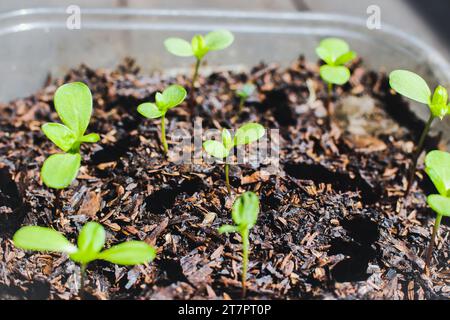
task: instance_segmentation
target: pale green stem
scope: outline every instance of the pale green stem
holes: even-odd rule
[[[242,271],[242,282],[243,294],[243,298],[245,298],[247,289],[246,286],[246,282],[248,269],[249,251],[249,231],[250,230],[246,229],[245,230],[241,232],[243,250]]]
[[[331,105],[332,101],[333,89],[333,85],[332,83],[328,83],[328,93],[327,106],[326,106],[328,118],[328,122],[331,123],[332,115]]]
[[[164,154],[167,154],[168,152],[168,146],[166,138],[165,118],[165,114],[164,114],[161,119],[161,141],[163,145],[164,150]]]
[[[80,277],[80,296],[83,296],[83,294],[85,290],[85,284],[86,270],[87,266],[86,264],[82,264],[81,266]]]
[[[239,113],[242,113],[245,100],[246,99],[242,97],[240,98],[239,109]]]
[[[405,195],[406,196],[408,196],[412,186],[417,166],[418,160],[424,148],[424,144],[429,132],[434,119],[434,115],[431,115],[427,123],[426,124],[421,136],[413,157],[412,161],[412,165],[409,172],[407,189]]]
[[[194,70],[194,72],[192,80],[192,87],[194,87],[198,77],[199,68],[201,63],[201,59],[199,59],[197,58]]]
[[[225,172],[226,186],[229,194],[230,193],[231,195],[231,189],[229,175],[229,165],[227,162],[225,165]]]
[[[425,265],[425,273],[429,274],[429,270],[431,262],[432,255],[434,248],[437,234],[439,230],[442,218],[442,215],[437,215],[434,226],[430,244],[429,244],[426,256]]]

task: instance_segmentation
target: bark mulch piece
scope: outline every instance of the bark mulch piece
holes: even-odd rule
[[[285,70],[273,65],[260,64],[247,73],[219,72],[199,79],[200,85],[195,88],[195,107],[184,105],[171,111],[168,117],[169,140],[173,146],[178,142],[169,136],[176,128],[192,132],[194,123],[201,123],[204,128],[236,127],[251,120],[280,130],[280,173],[269,177],[262,175],[259,168],[248,166],[234,167],[231,173],[234,190],[231,196],[227,194],[220,165],[197,164],[179,165],[168,161],[162,156],[158,132],[158,121],[145,120],[136,112],[137,104],[153,99],[155,92],[174,82],[189,87],[189,78],[141,75],[131,59],[114,70],[95,70],[82,66],[69,72],[64,78],[52,81],[35,95],[0,106],[0,299],[76,299],[79,282],[79,267],[64,256],[50,253],[30,253],[14,248],[11,239],[14,232],[23,225],[51,226],[74,240],[85,221],[98,220],[107,229],[107,246],[131,239],[138,239],[159,247],[155,262],[145,266],[121,267],[102,262],[92,263],[88,269],[90,297],[96,299],[223,299],[240,298],[241,240],[238,234],[219,235],[216,228],[231,221],[230,208],[237,194],[249,190],[257,192],[261,199],[261,213],[257,226],[250,232],[251,248],[248,283],[248,299],[446,299],[450,298],[449,273],[449,226],[442,226],[433,260],[432,277],[423,275],[424,257],[435,215],[425,204],[426,195],[435,191],[423,172],[422,160],[411,195],[403,199],[406,181],[405,177],[415,140],[423,125],[408,109],[407,103],[391,92],[385,75],[367,70],[357,61],[352,67],[353,75],[349,84],[335,90],[335,119],[330,130],[327,125],[325,108],[326,90],[318,75],[318,65],[308,63],[301,57]],[[58,151],[41,131],[39,126],[50,121],[58,121],[52,101],[56,87],[68,81],[83,81],[91,88],[94,98],[94,114],[88,131],[101,133],[102,140],[98,144],[82,146],[83,164],[78,179],[61,194],[62,212],[55,209],[55,193],[41,184],[39,170],[45,158]],[[243,113],[237,117],[238,101],[233,91],[249,79],[257,85],[257,94],[247,102]],[[439,147],[439,137],[429,137],[427,149]]]

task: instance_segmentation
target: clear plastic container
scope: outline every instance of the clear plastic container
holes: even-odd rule
[[[231,48],[207,57],[209,64],[231,67],[250,66],[262,61],[287,65],[302,53],[308,58],[317,60],[314,50],[321,38],[329,36],[338,36],[346,39],[364,60],[369,68],[389,70],[400,68],[412,70],[421,74],[433,85],[440,83],[448,86],[450,82],[450,65],[440,54],[412,35],[385,25],[381,30],[369,30],[364,20],[347,16],[313,13],[271,13],[219,11],[157,10],[112,8],[108,9],[82,9],[81,30],[69,30],[66,25],[68,15],[65,8],[26,9],[0,14],[0,70],[3,80],[0,86],[0,101],[4,102],[14,98],[29,95],[41,87],[49,73],[53,76],[61,75],[70,68],[85,63],[92,67],[115,67],[125,56],[135,57],[144,72],[189,67],[191,60],[172,56],[164,50],[163,40],[169,36],[191,37],[195,32],[205,32],[219,28],[227,28],[236,34],[236,40]],[[419,115],[424,116],[427,112],[424,106],[417,107]],[[450,122],[440,125],[450,133]]]

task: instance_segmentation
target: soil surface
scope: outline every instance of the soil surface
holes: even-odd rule
[[[258,222],[249,235],[251,247],[247,299],[450,299],[449,246],[450,229],[446,220],[441,228],[432,262],[432,277],[423,274],[424,258],[435,215],[426,205],[426,195],[436,192],[423,171],[423,155],[411,194],[405,199],[406,177],[414,144],[424,124],[411,113],[406,102],[391,92],[385,74],[366,70],[358,60],[351,67],[353,75],[349,84],[334,91],[334,119],[330,129],[326,120],[326,88],[318,76],[318,64],[305,62],[301,57],[286,69],[262,63],[246,73],[222,72],[202,77],[187,102],[167,113],[170,148],[178,143],[169,136],[177,128],[192,131],[194,122],[201,122],[204,128],[234,128],[251,121],[280,130],[280,173],[269,176],[261,175],[261,168],[248,165],[231,166],[232,194],[227,193],[221,164],[176,165],[163,157],[159,137],[159,120],[146,120],[135,111],[139,103],[153,101],[155,93],[175,82],[190,89],[189,79],[183,76],[169,78],[159,74],[143,75],[130,59],[114,70],[94,70],[82,65],[61,79],[51,80],[35,95],[0,106],[0,299],[78,299],[79,267],[61,254],[25,252],[14,247],[10,237],[23,225],[51,226],[74,241],[83,223],[93,220],[102,223],[107,231],[107,246],[131,239],[140,239],[158,247],[157,258],[147,266],[121,267],[99,261],[88,267],[88,299],[240,299],[241,240],[238,234],[218,235],[217,227],[231,223],[231,206],[237,195],[247,190],[255,191],[261,198],[261,211]],[[54,110],[53,95],[59,85],[72,81],[83,81],[90,87],[94,97],[94,113],[88,131],[102,134],[100,143],[82,146],[83,163],[78,179],[60,195],[63,210],[58,210],[55,192],[42,184],[38,173],[45,158],[59,151],[41,132],[40,126],[47,122],[60,122]],[[243,113],[237,114],[239,102],[233,92],[249,80],[257,84],[257,92],[247,101]],[[426,149],[439,148],[439,137],[429,137]]]

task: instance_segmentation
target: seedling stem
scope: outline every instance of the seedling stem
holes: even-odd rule
[[[231,189],[229,175],[229,165],[227,162],[225,165],[225,171],[226,185],[228,193],[231,194]]]
[[[163,145],[164,153],[165,154],[169,153],[168,152],[168,146],[166,138],[165,118],[165,116],[162,116],[161,121],[161,141]]]
[[[198,73],[201,62],[201,60],[197,58],[192,79],[192,88],[194,88],[196,82],[198,77]]]
[[[241,233],[243,244],[243,260],[242,283],[242,289],[243,287],[242,297],[245,298],[246,294],[246,288],[247,290],[246,281],[248,268],[249,254],[249,231],[248,229],[244,229]]]
[[[412,165],[409,172],[407,189],[405,195],[406,196],[408,196],[412,186],[414,179],[415,174],[417,167],[418,160],[423,150],[425,141],[435,117],[431,114],[429,119],[426,124],[421,136],[417,147],[412,160]]]
[[[437,215],[436,217],[435,224],[433,230],[431,241],[428,247],[426,256],[425,267],[425,272],[428,276],[430,272],[430,269],[429,271],[433,250],[434,252],[435,241],[442,219],[443,215]]]

